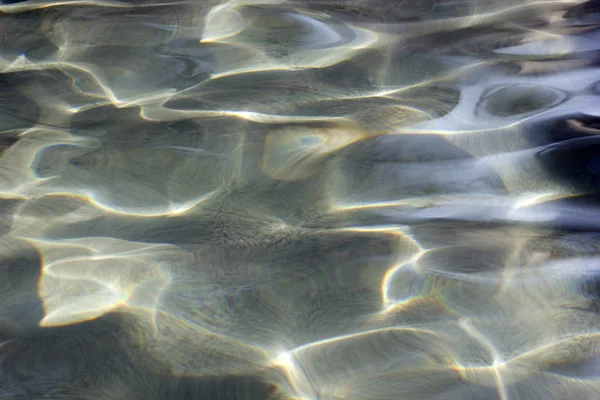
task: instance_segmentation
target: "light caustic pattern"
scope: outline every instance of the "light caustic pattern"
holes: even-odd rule
[[[266,399],[347,400],[600,399],[600,189],[600,7],[597,1],[468,0],[458,1],[149,1],[70,0],[53,2],[34,0],[0,4],[0,234],[0,336],[0,399]]]

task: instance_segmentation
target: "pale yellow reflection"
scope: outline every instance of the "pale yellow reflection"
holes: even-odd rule
[[[243,8],[250,3],[242,2],[229,2],[212,8],[205,20],[204,32],[200,43],[215,43],[244,48],[244,52],[248,52],[249,57],[237,60],[235,64],[227,63],[220,63],[223,67],[211,76],[217,78],[242,73],[279,69],[316,68],[325,68],[347,60],[362,50],[390,45],[396,39],[383,33],[355,26],[345,25],[352,33],[350,40],[339,45],[334,41],[330,46],[314,45],[307,48],[284,43],[268,45],[268,41],[260,41],[264,34],[259,24]],[[290,14],[307,26],[306,31],[298,30],[296,39],[301,41],[302,36],[313,35],[321,41],[329,34],[335,36],[335,33],[326,31],[326,25],[317,19],[317,14],[310,15]],[[280,15],[273,15],[270,19],[284,18],[285,12]],[[274,2],[261,2],[260,6]],[[221,54],[216,52],[217,58]],[[318,30],[325,29],[324,33]]]
[[[285,371],[292,395],[308,398],[323,398],[332,399],[355,398],[368,381],[372,379],[377,380],[390,372],[399,377],[419,371],[426,374],[450,374],[457,383],[459,378],[455,371],[452,351],[446,338],[426,329],[403,327],[377,329],[340,336],[314,342],[283,352],[273,359],[273,366],[281,368]],[[379,389],[389,389],[384,386]]]
[[[99,317],[118,308],[136,309],[155,314],[160,305],[161,294],[167,289],[171,281],[170,274],[163,266],[165,257],[180,254],[176,246],[164,245],[147,245],[106,238],[88,238],[72,240],[54,241],[27,240],[37,248],[43,260],[42,270],[38,283],[38,290],[44,306],[44,318],[39,322],[42,327],[58,326],[82,322]]]
[[[307,179],[316,171],[320,161],[334,152],[362,139],[360,132],[341,127],[329,128],[312,128],[285,128],[269,133],[265,141],[265,148],[261,166],[262,170],[271,178],[286,181],[297,181]]]

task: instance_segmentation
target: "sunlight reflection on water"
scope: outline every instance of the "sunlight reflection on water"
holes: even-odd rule
[[[59,2],[11,0],[0,3],[0,235],[2,298],[0,302],[0,399],[404,399],[600,399],[599,239],[600,127],[600,7],[597,1],[301,1],[147,1],[71,0]]]

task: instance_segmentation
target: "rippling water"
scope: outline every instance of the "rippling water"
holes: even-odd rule
[[[600,399],[600,5],[599,1],[463,0],[146,1],[64,0],[5,1],[0,7],[0,399],[164,400],[169,399],[287,400]]]

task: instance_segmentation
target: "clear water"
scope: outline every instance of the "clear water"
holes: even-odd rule
[[[600,5],[597,1],[470,0],[172,1],[5,1],[0,10],[0,399],[164,400],[169,399],[441,400],[600,399]]]

